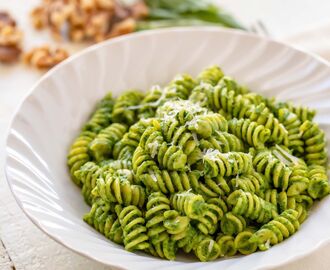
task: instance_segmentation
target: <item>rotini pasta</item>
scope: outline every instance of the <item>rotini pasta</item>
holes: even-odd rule
[[[112,119],[112,113],[114,105],[114,100],[111,93],[109,93],[97,104],[96,109],[87,123],[84,125],[83,130],[86,131],[91,131],[97,133],[101,130],[106,127],[111,123]]]
[[[299,129],[301,133],[302,138],[305,144],[305,150],[304,157],[308,165],[321,165],[325,166],[327,162],[327,154],[325,137],[324,133],[317,124],[310,121],[306,120],[300,127]]]
[[[270,245],[274,245],[282,241],[286,238],[293,234],[298,230],[300,226],[299,222],[297,218],[298,216],[298,212],[294,210],[290,209],[283,212],[278,216],[264,225],[256,232],[252,236],[249,240],[252,243],[256,243],[260,250],[265,250],[269,249]]]
[[[91,160],[91,157],[89,153],[89,149],[88,147],[91,141],[95,138],[96,134],[90,131],[83,131],[75,140],[72,145],[70,149],[69,153],[67,157],[67,163],[70,170],[70,173],[72,177],[72,179],[77,185],[81,186],[81,184],[82,184],[80,180],[76,178],[75,173],[82,166],[87,162]]]
[[[252,236],[254,232],[254,231],[250,229],[247,229],[237,234],[234,241],[235,248],[237,251],[244,255],[247,255],[253,253],[257,250],[258,247],[256,243],[252,242],[249,241]]]
[[[92,226],[106,237],[116,243],[121,244],[123,243],[123,231],[113,207],[109,203],[105,203],[105,202],[101,200],[96,200],[98,201],[94,202],[89,213],[85,214],[83,218],[85,222]]]
[[[224,75],[222,71],[218,66],[214,65],[215,66],[211,66],[203,70],[197,77],[198,82],[201,83],[208,83],[212,85],[216,85],[219,81]]]
[[[226,132],[218,132],[211,137],[207,139],[201,139],[200,141],[200,145],[199,145],[202,150],[213,149],[218,150],[222,153],[235,152],[241,152],[244,150],[244,146],[242,141],[234,135]]]
[[[122,123],[129,125],[131,125],[135,123],[137,119],[137,110],[135,106],[139,105],[143,98],[143,94],[135,90],[131,90],[126,92],[119,97],[117,99],[114,105],[112,113],[112,118],[113,122]]]
[[[242,215],[247,218],[254,220],[259,223],[264,223],[268,222],[272,218],[277,216],[277,211],[274,205],[266,201],[254,194],[249,192],[245,192],[241,190],[237,190],[231,193],[227,199],[227,203],[233,207],[232,212],[237,215]]]
[[[125,249],[130,251],[135,250],[143,250],[148,249],[150,245],[148,241],[147,229],[144,224],[145,224],[145,220],[142,216],[142,213],[136,206],[132,205],[127,206],[121,209],[121,206],[117,205],[119,210],[116,209],[119,214],[118,215],[119,221],[122,227],[123,233],[123,240],[125,247]]]
[[[308,173],[310,178],[310,182],[308,188],[308,194],[314,199],[318,199],[322,198],[328,194],[329,194],[330,190],[326,169],[322,166],[318,165],[312,165],[309,167],[309,171]]]
[[[93,194],[96,196],[100,196],[103,200],[111,202],[115,202],[127,206],[132,205],[141,207],[145,204],[146,195],[145,188],[139,185],[133,184],[134,180],[134,176],[130,170],[119,170],[115,171],[110,171],[104,174],[104,177],[98,178],[96,188],[93,189]]]
[[[228,122],[230,132],[249,144],[249,145],[254,147],[258,149],[263,148],[264,148],[264,143],[267,142],[270,137],[270,130],[262,125],[259,125],[255,122],[251,121],[248,119],[239,119],[234,118]]]
[[[89,146],[90,150],[97,161],[101,161],[112,156],[112,153],[113,147],[122,137],[126,132],[127,128],[125,125],[117,123],[113,123],[108,127],[100,131],[98,134],[90,144]]]
[[[205,202],[204,198],[200,195],[198,195],[188,191],[185,192],[177,193],[171,196],[171,204],[173,208],[192,219],[198,219],[204,216],[207,209],[207,205]]]
[[[252,167],[252,159],[250,154],[239,152],[220,153],[218,150],[211,150],[206,152],[204,156],[202,165],[204,168],[204,174],[211,177],[215,177],[219,175],[222,176],[230,176],[244,173],[248,173]]]
[[[218,66],[210,66],[194,78],[187,74],[178,75],[166,86],[153,86],[146,94],[132,89],[115,98],[108,94],[101,100],[69,150],[67,162],[72,179],[81,188],[81,192],[87,204],[91,206],[90,211],[83,216],[84,221],[111,240],[122,245],[129,251],[143,251],[163,259],[175,260],[177,252],[193,253],[200,261],[208,261],[237,254],[247,255],[260,250],[265,250],[291,236],[307,218],[314,202],[328,195],[330,190],[327,174],[327,155],[325,134],[313,120],[315,112],[305,107],[296,107],[292,103],[280,102],[253,92],[222,72]]]

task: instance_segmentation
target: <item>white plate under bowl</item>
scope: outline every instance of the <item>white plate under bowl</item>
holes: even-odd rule
[[[318,110],[317,120],[326,131],[327,137],[330,138],[330,68],[327,63],[315,57],[282,44],[238,31],[224,30],[217,28],[180,28],[167,30],[144,32],[123,37],[91,47],[62,63],[46,74],[31,90],[15,114],[8,135],[6,150],[6,175],[15,198],[28,217],[40,228],[51,237],[72,250],[105,264],[125,269],[143,270],[166,269],[224,269],[228,270],[243,269],[264,269],[291,261],[309,253],[330,239],[330,198],[326,198],[314,208],[310,216],[297,234],[266,252],[258,252],[251,255],[205,263],[193,261],[182,256],[175,261],[167,261],[141,254],[127,252],[121,247],[109,241],[81,220],[82,216],[90,209],[84,202],[79,189],[71,182],[66,165],[66,156],[70,145],[91,112],[97,100],[110,90],[116,95],[128,88],[148,89],[152,84],[165,84],[178,73],[187,72],[195,75],[204,68],[213,64],[219,64],[225,72],[257,92],[277,97],[281,100],[291,100],[298,104],[307,105]]]

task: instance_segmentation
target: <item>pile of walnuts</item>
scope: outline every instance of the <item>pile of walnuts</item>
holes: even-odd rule
[[[139,1],[129,6],[125,6],[114,0],[43,0],[40,6],[36,7],[32,12],[33,25],[37,29],[41,29],[48,28],[57,40],[66,37],[73,41],[88,41],[99,42],[110,38],[129,33],[134,31],[136,26],[136,20],[142,19],[148,15],[148,9],[143,1]]]
[[[6,12],[0,12],[0,62],[9,63],[14,62],[18,60],[22,51],[21,48],[22,36],[22,32],[18,29],[17,29],[15,20]]]

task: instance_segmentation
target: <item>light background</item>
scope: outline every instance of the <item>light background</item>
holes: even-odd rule
[[[13,265],[17,269],[70,269],[74,270],[101,269],[110,269],[74,253],[58,244],[46,236],[27,219],[17,205],[10,192],[6,183],[3,170],[4,158],[4,142],[6,133],[11,116],[15,108],[28,90],[43,73],[26,68],[23,64],[6,67],[0,65],[0,240],[0,269],[12,269]],[[284,39],[289,36],[306,30],[329,21],[330,7],[330,1],[324,0],[219,0],[215,1],[225,7],[244,23],[248,25],[252,24],[259,20],[263,21],[273,38]],[[51,40],[47,33],[40,33],[33,30],[30,23],[28,14],[32,7],[38,4],[39,0],[0,0],[0,10],[8,10],[17,20],[24,33],[24,47],[28,49],[34,46],[47,43]],[[319,250],[300,260],[279,268],[272,268],[278,270],[330,270],[330,245]],[[66,44],[72,52],[78,50],[84,46]]]

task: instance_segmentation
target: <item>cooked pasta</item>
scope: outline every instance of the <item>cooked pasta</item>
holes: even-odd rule
[[[72,179],[80,188],[86,203],[91,206],[90,211],[83,216],[84,221],[113,242],[123,245],[127,251],[142,251],[163,259],[174,260],[178,252],[192,253],[202,262],[214,260],[220,257],[250,254],[258,250],[263,251],[291,236],[308,217],[313,204],[330,193],[327,171],[327,154],[325,134],[313,119],[316,111],[286,102],[279,102],[251,91],[228,76],[217,66],[212,66],[202,71],[194,78],[188,74],[178,75],[165,86],[154,86],[145,94],[137,90],[129,90],[115,99],[109,92],[98,104],[69,150],[67,162]]]

